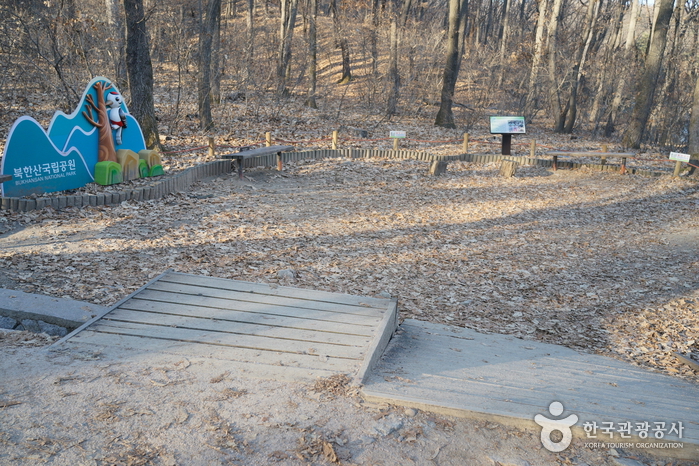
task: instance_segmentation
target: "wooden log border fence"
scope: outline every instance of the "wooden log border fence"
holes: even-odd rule
[[[192,183],[207,177],[232,173],[232,162],[228,160],[217,160],[189,168],[172,176],[167,176],[160,180],[152,182],[147,186],[110,193],[68,195],[40,197],[35,199],[7,197],[0,198],[0,207],[4,210],[24,212],[49,207],[58,210],[70,207],[116,205],[128,200],[143,201],[160,199],[172,193],[186,191]],[[468,153],[450,156],[436,156],[424,151],[406,150],[354,149],[321,149],[282,153],[283,163],[330,158],[380,158],[416,160],[428,162],[441,161],[445,162],[460,161],[476,163],[489,163],[505,160],[514,161],[521,165],[532,165],[547,168],[552,167],[552,161],[533,157],[502,155],[483,155]],[[615,165],[579,163],[558,160],[558,167],[572,169],[586,167],[602,171],[619,172],[621,167]],[[244,168],[252,168],[261,166],[270,167],[277,166],[276,154],[251,158],[244,160]],[[665,175],[666,173],[627,167],[626,173],[653,177]]]

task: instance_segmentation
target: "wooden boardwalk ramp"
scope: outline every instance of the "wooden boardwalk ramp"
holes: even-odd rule
[[[576,414],[577,422],[572,426],[573,438],[584,443],[640,443],[643,450],[657,455],[693,459],[699,458],[699,387],[689,381],[652,372],[625,362],[603,356],[578,352],[566,347],[504,335],[479,333],[471,329],[406,319],[400,326],[381,359],[366,380],[362,389],[363,397],[370,402],[409,406],[440,413],[483,420],[491,420],[540,433],[543,429],[533,421],[538,414],[553,419]],[[564,412],[553,415],[548,408],[556,401],[563,405]],[[680,423],[683,431],[678,436]]]
[[[307,381],[342,373],[350,375],[357,384],[362,383],[374,363],[378,360],[397,326],[397,300],[363,297],[171,272],[167,272],[53,345],[53,349],[95,350],[104,353],[121,353],[125,355],[163,353],[175,354],[193,358],[209,358],[222,361],[228,370],[244,375],[273,379]]]

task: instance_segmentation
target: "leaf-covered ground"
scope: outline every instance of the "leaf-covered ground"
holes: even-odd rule
[[[415,161],[330,159],[287,164],[283,172],[265,169],[250,170],[242,183],[233,175],[198,182],[191,191],[148,202],[125,202],[121,206],[0,214],[0,267],[5,279],[24,291],[69,297],[105,305],[114,303],[167,269],[248,281],[279,282],[295,286],[364,295],[391,294],[399,299],[400,316],[470,327],[481,331],[504,333],[615,356],[669,373],[699,380],[693,371],[676,360],[672,353],[699,354],[698,260],[699,191],[696,180],[627,176],[580,169],[554,172],[534,167],[520,167],[515,178],[499,177],[497,164],[451,163],[446,176],[428,177],[428,163]]]

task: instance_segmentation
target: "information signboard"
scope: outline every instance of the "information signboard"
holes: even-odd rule
[[[525,118],[521,116],[490,116],[490,134],[526,134]]]
[[[671,152],[669,158],[669,160],[671,160],[683,162],[687,163],[691,160],[691,155],[689,154],[679,153],[675,152]]]

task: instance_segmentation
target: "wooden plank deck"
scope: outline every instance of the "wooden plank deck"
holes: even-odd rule
[[[313,380],[339,373],[349,374],[360,384],[386,346],[397,325],[397,300],[355,296],[171,272],[167,272],[114,306],[105,314],[94,319],[53,345],[54,349],[92,349],[105,353],[122,352],[126,354],[157,352],[223,361],[228,370],[236,370],[251,376],[284,380]]]
[[[587,439],[583,427],[584,422],[596,422],[599,427],[603,422],[622,423],[665,422],[668,430],[673,423],[681,422],[684,427],[682,438],[668,433],[658,441],[650,431],[648,441],[683,442],[681,451],[661,450],[662,455],[699,455],[699,387],[681,379],[659,374],[609,357],[580,353],[566,347],[518,339],[508,335],[484,334],[468,329],[405,319],[381,359],[365,382],[362,392],[367,401],[408,406],[457,416],[493,420],[520,427],[541,430],[533,421],[535,414],[549,415],[547,409],[553,401],[560,401],[566,409],[562,417],[574,412],[580,419],[573,427],[574,437],[589,442],[620,442],[641,440],[632,434],[632,440],[619,440],[619,432],[612,438],[600,435],[596,439]]]

